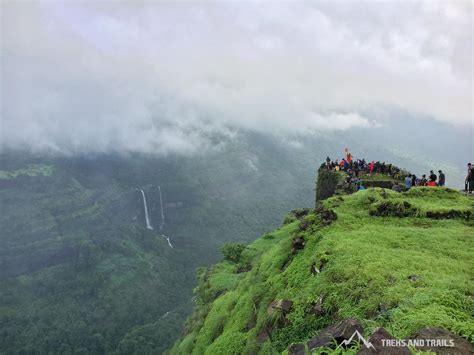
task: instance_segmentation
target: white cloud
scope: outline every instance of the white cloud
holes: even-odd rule
[[[378,107],[395,107],[457,125],[472,125],[472,6],[470,2],[399,2],[276,3],[272,2],[239,3],[97,2],[2,2],[2,97],[2,146],[65,151],[124,151],[193,153],[212,145],[214,135],[229,135],[233,127],[278,133],[286,132],[300,134],[378,125],[376,117],[364,117],[361,112]]]

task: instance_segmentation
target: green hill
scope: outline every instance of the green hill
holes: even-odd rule
[[[271,354],[285,352],[292,343],[300,343],[300,354],[304,354],[305,343],[326,327],[346,319],[359,320],[367,337],[378,327],[383,327],[396,338],[404,338],[425,327],[440,327],[474,342],[474,323],[472,317],[474,306],[473,265],[474,247],[473,200],[452,189],[419,187],[400,193],[376,187],[351,194],[344,193],[344,186],[340,184],[337,190],[338,195],[324,200],[316,210],[296,210],[291,213],[280,228],[261,237],[245,248],[230,245],[226,248],[224,260],[209,268],[199,270],[199,285],[195,290],[195,310],[188,320],[183,336],[171,350],[171,354]],[[319,179],[318,191],[332,190],[342,179],[338,173],[322,172],[333,176]],[[332,352],[327,345],[316,350],[320,353]],[[358,344],[351,348],[339,351],[356,353]]]

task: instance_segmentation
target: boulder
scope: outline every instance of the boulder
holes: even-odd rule
[[[287,313],[291,310],[293,303],[291,300],[283,299],[279,299],[281,300],[275,300],[271,302],[269,307],[268,309],[268,313],[271,314],[272,314],[274,309],[278,309],[282,311],[283,313]]]
[[[281,300],[276,306],[276,308],[278,308],[282,310],[285,313],[289,312],[291,310],[293,303],[291,300]]]
[[[294,254],[298,252],[296,251],[303,249],[305,245],[305,241],[303,237],[301,236],[296,236],[292,241],[292,253]]]
[[[416,346],[417,350],[434,352],[437,354],[455,355],[474,354],[474,347],[470,342],[465,339],[442,328],[432,327],[434,328],[425,328],[418,331],[408,338],[410,340],[416,340],[422,342],[424,345]]]
[[[306,219],[302,219],[299,224],[299,230],[304,231],[308,229],[311,224],[311,222]]]
[[[257,341],[260,343],[264,342],[269,339],[272,333],[275,329],[279,329],[287,326],[291,324],[290,320],[286,318],[286,314],[291,310],[293,303],[291,300],[283,299],[279,299],[271,302],[267,309],[268,316],[277,316],[273,319],[276,321],[269,322],[261,329],[257,336]],[[280,313],[274,313],[278,311]]]
[[[266,327],[264,327],[259,333],[257,336],[257,342],[259,343],[263,343],[269,339],[270,337],[271,330]]]
[[[296,219],[300,219],[306,216],[310,213],[311,210],[308,208],[303,208],[299,209],[295,209],[290,212],[295,216]]]
[[[304,344],[291,344],[288,348],[288,355],[305,355],[306,353]]]
[[[290,223],[292,223],[298,220],[301,220],[311,212],[311,209],[307,208],[302,208],[300,209],[295,209],[291,211],[290,212],[285,218],[284,222],[283,223],[284,225]]]
[[[327,209],[322,206],[319,206],[315,211],[319,216],[324,224],[327,225],[331,223],[337,219],[337,214],[332,210]]]
[[[307,307],[306,312],[306,313],[317,316],[322,316],[324,313],[324,311],[322,307],[322,298],[321,298],[316,302],[311,302],[309,306]]]
[[[349,340],[354,334],[357,330],[362,335],[363,329],[361,324],[358,320],[352,319],[346,319],[334,325],[328,327],[320,331],[318,335],[309,340],[307,344],[310,351],[311,351],[320,347],[329,346],[333,345],[334,339],[337,344],[341,344],[345,340]]]
[[[389,346],[382,340],[392,340],[396,341],[397,339],[394,337],[383,328],[380,327],[375,330],[369,338],[368,341],[373,347],[368,347],[363,344],[362,343],[361,348],[357,354],[358,355],[380,354],[389,355],[410,355],[411,353],[406,346]]]

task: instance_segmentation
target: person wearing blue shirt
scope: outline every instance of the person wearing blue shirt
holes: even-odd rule
[[[412,186],[412,177],[410,173],[407,177],[406,175],[405,182],[405,186],[406,190],[409,190]]]

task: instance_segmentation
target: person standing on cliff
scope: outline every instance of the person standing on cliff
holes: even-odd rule
[[[426,174],[423,174],[419,184],[419,186],[426,186],[427,184]]]
[[[409,174],[405,177],[405,186],[406,190],[409,190],[412,186],[412,176],[413,175]]]
[[[437,171],[439,172],[438,186],[445,186],[445,175],[442,171],[442,170]]]
[[[474,166],[470,163],[467,164],[468,168],[468,173],[466,179],[466,193],[471,194],[474,189]]]
[[[375,166],[375,162],[373,160],[370,164],[369,162],[369,171],[370,175],[372,175],[374,171]]]
[[[346,161],[347,161],[349,165],[352,161],[352,157],[353,157],[351,153],[349,152],[348,148],[345,148]]]

